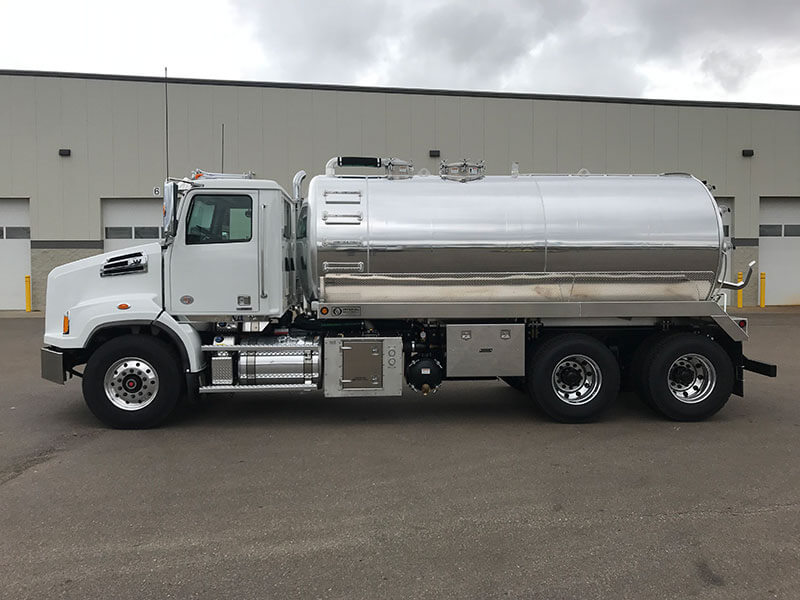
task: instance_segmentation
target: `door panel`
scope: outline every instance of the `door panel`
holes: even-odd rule
[[[366,340],[364,341],[351,341],[341,346],[342,358],[342,389],[380,389],[383,385],[382,377],[383,359],[383,340]]]
[[[174,315],[222,315],[259,313],[260,303],[259,217],[261,208],[255,193],[215,191],[191,192],[184,201],[188,208],[183,211],[177,234],[168,255],[170,263],[167,306]]]

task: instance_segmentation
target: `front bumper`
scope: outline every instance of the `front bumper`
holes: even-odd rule
[[[43,347],[41,350],[41,374],[42,378],[63,385],[66,379],[66,371],[63,351],[48,347]]]

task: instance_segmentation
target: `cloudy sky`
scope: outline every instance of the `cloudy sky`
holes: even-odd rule
[[[380,0],[139,0],[130,3],[111,0],[0,0],[4,25],[0,43],[0,68],[157,75],[168,65],[169,76],[418,87],[800,104],[800,0],[405,0],[399,3]]]

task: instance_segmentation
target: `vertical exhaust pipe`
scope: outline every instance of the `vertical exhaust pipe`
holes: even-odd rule
[[[295,175],[293,179],[293,199],[296,205],[299,205],[302,199],[302,184],[307,174],[304,170],[299,170]]]

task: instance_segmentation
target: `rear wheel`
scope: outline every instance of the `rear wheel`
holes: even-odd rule
[[[652,409],[656,409],[650,397],[646,384],[647,380],[647,376],[645,372],[645,363],[651,351],[667,334],[663,332],[659,332],[651,335],[644,339],[638,346],[629,364],[629,379],[636,394],[641,401]]]
[[[561,422],[584,422],[596,418],[616,396],[619,390],[620,372],[616,359],[607,346],[595,338],[581,334],[563,334],[546,341],[532,354],[528,364],[527,384],[530,394],[540,407],[551,417]]]
[[[719,411],[725,404],[732,393],[734,382],[734,369],[731,359],[719,344],[705,336],[691,333],[678,333],[665,337],[650,350],[644,362],[642,386],[648,402],[670,419],[682,421],[695,421],[707,418]]]
[[[83,392],[86,403],[95,416],[111,427],[127,429],[149,428],[158,425],[173,411],[183,391],[180,369],[177,359],[166,344],[152,337],[141,335],[125,335],[111,340],[96,349],[89,359],[83,376]]]

